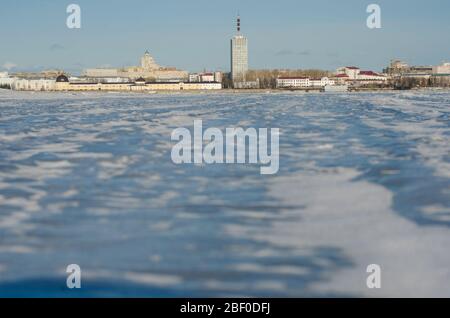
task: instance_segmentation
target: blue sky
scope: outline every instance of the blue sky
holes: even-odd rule
[[[250,67],[254,69],[271,68],[318,68],[332,70],[341,65],[357,65],[367,69],[380,70],[393,58],[401,58],[412,64],[435,64],[450,60],[450,0],[430,0],[426,1],[410,0],[307,0],[225,0],[169,0],[165,1],[141,0],[17,0],[11,1],[1,0],[0,13],[0,69],[8,68],[12,70],[34,70],[59,67],[75,73],[83,68],[99,66],[123,66],[136,65],[141,55],[148,49],[160,65],[174,66],[191,71],[229,69],[229,40],[235,31],[235,20],[237,12],[241,13],[244,34],[249,38],[249,49]],[[82,11],[82,28],[77,31],[66,28],[66,7],[71,3],[80,4]],[[372,30],[366,27],[366,6],[371,3],[380,4],[382,11],[382,29]]]

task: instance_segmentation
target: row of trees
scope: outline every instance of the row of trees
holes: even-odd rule
[[[416,78],[404,77],[395,79],[391,81],[393,88],[398,89],[405,90],[414,88],[427,87],[450,87],[450,77],[446,76],[441,77],[421,78]]]
[[[430,87],[450,87],[450,78],[449,76],[445,76],[441,77],[435,76],[437,77],[432,77],[430,80]]]

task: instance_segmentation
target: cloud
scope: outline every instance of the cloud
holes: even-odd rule
[[[291,50],[287,49],[284,49],[279,51],[274,55],[278,56],[282,56],[295,55],[295,52]]]
[[[66,48],[62,45],[57,43],[53,44],[48,48],[52,51],[63,50]]]
[[[311,52],[310,50],[296,51],[288,49],[284,49],[279,51],[274,55],[279,56],[308,56],[312,53]]]
[[[298,52],[297,56],[298,55],[305,56],[309,56],[311,53],[309,50],[306,50],[302,51]]]
[[[18,65],[12,62],[7,62],[3,64],[2,67],[7,70],[9,71],[10,70],[17,67]]]

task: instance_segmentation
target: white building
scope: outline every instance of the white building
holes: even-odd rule
[[[193,73],[189,74],[189,82],[200,82],[200,74],[196,73]]]
[[[214,72],[214,74],[215,82],[220,83],[222,83],[223,77],[222,73],[223,72],[218,71]]]
[[[340,73],[342,74],[338,74],[334,76],[333,77],[334,81],[339,84],[342,85],[347,83],[350,79],[348,75],[344,73]]]
[[[333,86],[336,84],[335,80],[329,79],[328,77],[324,77],[319,79],[311,79],[307,77],[279,77],[277,80],[277,88],[313,88],[318,87]]]
[[[231,74],[233,82],[240,81],[245,81],[245,76],[248,70],[248,42],[247,38],[240,34],[240,17],[238,17],[237,24],[237,28],[238,34],[232,38],[231,43]]]
[[[381,84],[387,81],[387,77],[384,75],[371,71],[360,71],[358,75],[357,74],[357,79],[358,81],[362,81],[374,83],[379,83]]]
[[[280,77],[278,78],[277,79],[277,88],[307,88],[311,86],[310,79],[307,77]]]
[[[146,82],[146,80],[142,78],[129,82],[95,82],[77,81],[71,82],[67,76],[63,75],[59,75],[56,79],[15,79],[11,86],[12,90],[33,91],[93,91],[97,92],[104,91],[131,91],[135,92],[156,91],[170,91],[193,90],[222,90],[222,83],[218,83],[214,82],[208,83],[201,82],[197,83],[173,82]]]
[[[441,65],[433,67],[433,74],[450,74],[450,63],[444,63]]]
[[[8,74],[8,72],[0,72],[0,86],[5,87],[5,86],[9,86],[9,88],[16,79],[14,78],[10,78]]]
[[[55,80],[51,79],[16,79],[11,83],[11,88],[14,90],[40,91],[50,91],[55,89]]]
[[[216,83],[221,83],[222,81],[222,73],[220,72],[206,72],[204,73],[195,73],[189,74],[189,82],[193,83],[197,82],[211,83],[215,82]]]
[[[340,83],[350,82],[366,84],[384,84],[387,80],[387,76],[371,71],[361,71],[361,69],[357,67],[342,67],[337,70],[337,73],[334,78]]]
[[[214,73],[205,73],[201,74],[200,79],[201,77],[201,82],[215,82],[215,80]]]
[[[335,81],[335,80],[330,79],[327,77],[322,77],[324,78],[316,79],[310,79],[310,83],[311,87],[319,87],[332,86],[336,84]]]
[[[70,82],[88,82],[115,83],[125,83],[130,82],[130,78],[120,77],[75,77],[70,77]]]
[[[360,72],[360,68],[352,66],[348,66],[337,69],[336,75],[337,74],[343,74],[347,75],[350,80],[356,80],[357,78],[357,76]]]
[[[222,83],[210,82],[203,82],[199,83],[182,83],[181,89],[188,90],[221,90],[222,88]]]

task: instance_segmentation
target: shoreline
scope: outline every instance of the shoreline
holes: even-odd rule
[[[33,95],[56,94],[54,95],[60,94],[69,96],[98,95],[134,95],[138,96],[161,95],[217,95],[224,94],[233,95],[256,94],[288,94],[297,95],[322,94],[326,95],[335,94],[375,93],[414,92],[441,92],[450,91],[450,87],[437,87],[435,88],[418,88],[407,90],[398,90],[391,88],[365,88],[353,89],[347,92],[325,92],[317,90],[289,89],[233,89],[211,90],[175,90],[139,91],[112,91],[114,90],[106,91],[40,91],[22,90],[0,89],[0,92],[7,93],[21,93]]]

